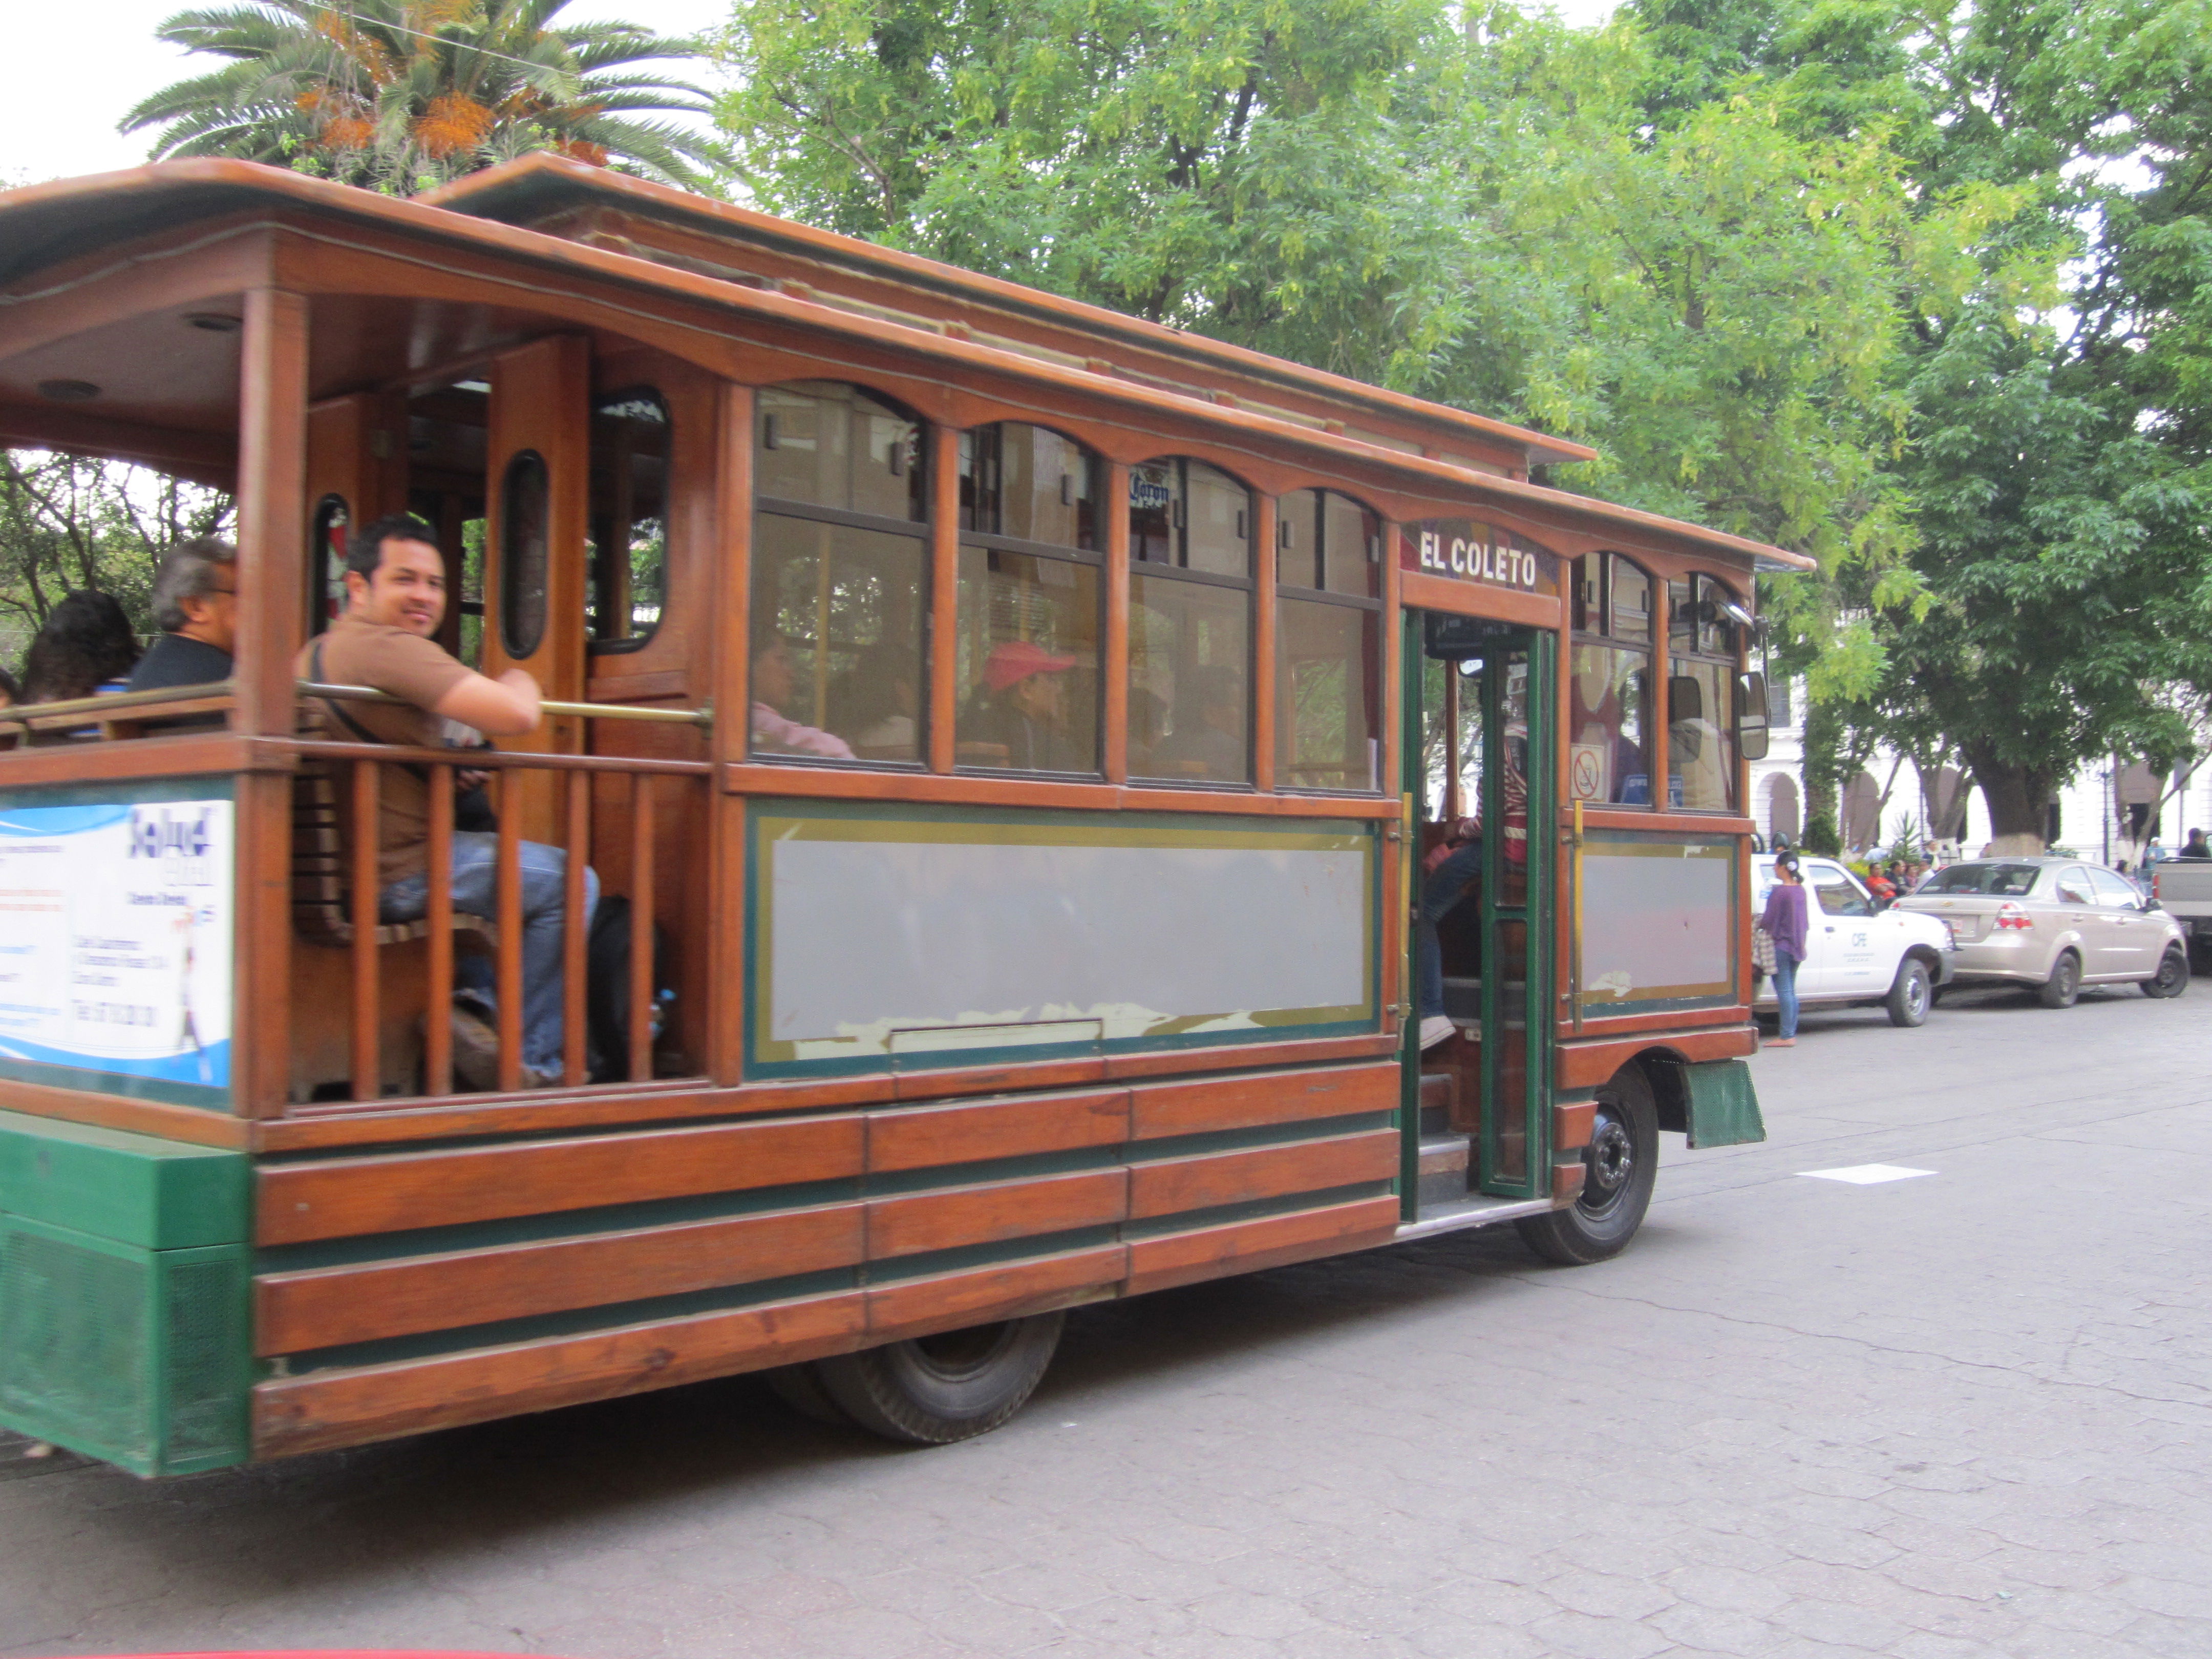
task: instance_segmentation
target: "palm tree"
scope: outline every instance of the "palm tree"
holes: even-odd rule
[[[152,159],[222,155],[270,162],[400,195],[411,195],[489,165],[540,148],[689,188],[701,188],[723,158],[714,140],[676,122],[635,119],[641,112],[708,116],[708,94],[689,83],[626,70],[642,62],[696,56],[699,44],[617,21],[550,28],[565,0],[252,0],[252,3],[176,13],[157,30],[161,40],[234,60],[218,71],[179,82],[138,104],[118,125],[125,133],[160,126]]]

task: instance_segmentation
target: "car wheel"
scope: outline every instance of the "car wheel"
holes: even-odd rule
[[[2054,966],[2050,977],[2038,991],[2038,997],[2043,1006],[2051,1009],[2068,1009],[2076,1002],[2081,987],[2081,964],[2078,957],[2071,950],[2062,953]]]
[[[1598,1092],[1590,1142],[1583,1152],[1586,1172],[1583,1191],[1571,1206],[1516,1221],[1523,1242],[1540,1258],[1564,1266],[1586,1265],[1609,1258],[1626,1248],[1644,1219],[1656,1181],[1659,1139],[1656,1102],[1641,1067],[1625,1066]]]
[[[897,1342],[814,1363],[826,1394],[854,1423],[886,1438],[918,1444],[945,1444],[980,1435],[1002,1425],[1019,1409],[1042,1379],[1059,1341],[1065,1314],[1056,1311]]]
[[[2162,957],[2158,973],[2153,978],[2140,982],[2144,994],[2151,998],[2163,1000],[2179,996],[2187,988],[2191,976],[2191,968],[2186,951],[2181,945],[2170,945]]]
[[[1897,976],[1885,1003],[1891,1024],[1896,1027],[1916,1028],[1924,1024],[1932,1004],[1932,988],[1927,964],[1917,958],[1908,957],[1900,963]]]

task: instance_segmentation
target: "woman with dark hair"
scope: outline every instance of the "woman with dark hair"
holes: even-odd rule
[[[125,690],[141,651],[125,611],[112,595],[94,590],[79,590],[65,595],[49,614],[26,653],[21,700],[27,704],[60,702]]]

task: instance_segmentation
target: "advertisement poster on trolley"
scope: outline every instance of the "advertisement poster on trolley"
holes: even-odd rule
[[[232,1014],[233,803],[226,799],[0,806],[0,1072],[55,1084],[209,1103],[228,1090]]]

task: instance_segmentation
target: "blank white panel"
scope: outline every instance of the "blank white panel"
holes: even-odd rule
[[[1694,847],[1672,857],[1666,850],[1612,851],[1600,842],[1585,848],[1582,863],[1583,991],[1585,1007],[1601,1012],[1607,1005],[1681,993],[1674,988],[1711,985],[1729,980],[1734,891],[1733,860]]]
[[[1226,1028],[1253,1025],[1258,1013],[1360,1006],[1367,1003],[1369,856],[1364,850],[963,843],[958,842],[778,838],[763,838],[764,884],[771,910],[765,1039],[779,1043],[830,1042],[836,1053],[889,1052],[893,1030],[951,1026],[1086,1021],[1103,1038],[1139,1036],[1167,1023],[1196,1019]]]

